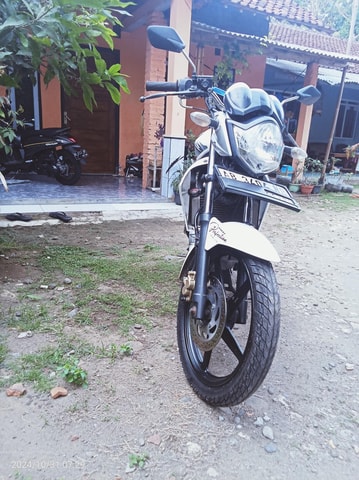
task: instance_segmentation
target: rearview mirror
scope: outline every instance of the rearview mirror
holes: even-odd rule
[[[172,27],[164,26],[149,26],[147,29],[148,38],[152,46],[159,49],[180,53],[185,49],[185,45],[181,38],[176,31]]]
[[[300,89],[296,92],[299,98],[297,99],[303,104],[308,106],[314,104],[321,96],[321,95],[320,91],[313,86],[309,85]]]

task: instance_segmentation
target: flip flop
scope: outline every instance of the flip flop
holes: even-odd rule
[[[21,213],[17,212],[18,213],[14,213],[6,215],[6,219],[10,220],[11,221],[21,221],[28,222],[32,220],[32,217],[25,215]]]
[[[52,212],[48,214],[50,217],[58,219],[66,223],[70,222],[72,219],[72,217],[67,215],[63,212]]]

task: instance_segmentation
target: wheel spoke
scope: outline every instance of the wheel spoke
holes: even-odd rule
[[[231,330],[228,326],[224,329],[222,337],[223,340],[234,355],[238,360],[239,362],[242,361],[243,357],[243,351],[240,345],[237,340],[233,335]]]
[[[236,305],[238,305],[245,299],[247,295],[250,290],[250,284],[248,278],[247,278],[245,282],[241,285],[237,292],[235,296],[235,301]]]
[[[201,363],[201,367],[203,371],[207,370],[209,365],[212,353],[212,351],[205,351],[203,357],[203,361]]]

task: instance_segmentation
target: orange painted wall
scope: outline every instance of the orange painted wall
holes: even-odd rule
[[[122,32],[120,40],[115,44],[120,50],[120,55],[121,71],[128,76],[127,81],[131,94],[121,93],[119,128],[119,156],[121,169],[120,174],[125,166],[125,156],[131,153],[138,153],[143,151],[143,116],[144,104],[139,101],[140,96],[145,94],[144,78],[145,72],[146,32],[146,28],[142,27],[133,33]]]
[[[40,81],[41,109],[42,128],[55,127],[59,127],[62,125],[61,110],[61,89],[59,81],[57,79],[53,79],[47,86],[45,86],[41,76]]]

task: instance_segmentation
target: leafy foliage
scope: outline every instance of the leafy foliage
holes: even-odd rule
[[[67,382],[72,383],[79,386],[87,387],[87,372],[81,368],[78,364],[78,359],[69,359],[64,365],[58,368],[58,370],[61,375]]]
[[[324,2],[323,0],[310,0],[308,5],[308,0],[296,0],[296,2],[304,8],[309,9],[320,19],[322,20],[325,25],[329,26],[343,38],[347,39],[349,33],[351,17],[353,5],[353,0],[328,0]],[[355,35],[359,36],[359,18],[357,18],[355,29]]]
[[[121,73],[121,64],[116,64],[108,67],[97,49],[99,38],[103,39],[110,49],[114,48],[113,39],[116,35],[112,27],[122,25],[119,17],[128,13],[124,10],[133,2],[123,2],[119,0],[89,0],[82,2],[75,0],[0,0],[0,85],[6,87],[18,87],[22,78],[29,76],[35,82],[35,72],[41,72],[46,85],[55,78],[59,79],[66,93],[71,94],[76,86],[81,88],[85,105],[91,111],[96,103],[93,88],[96,84],[106,89],[115,103],[119,103],[121,98],[120,89],[128,93],[128,88],[125,75]]]

